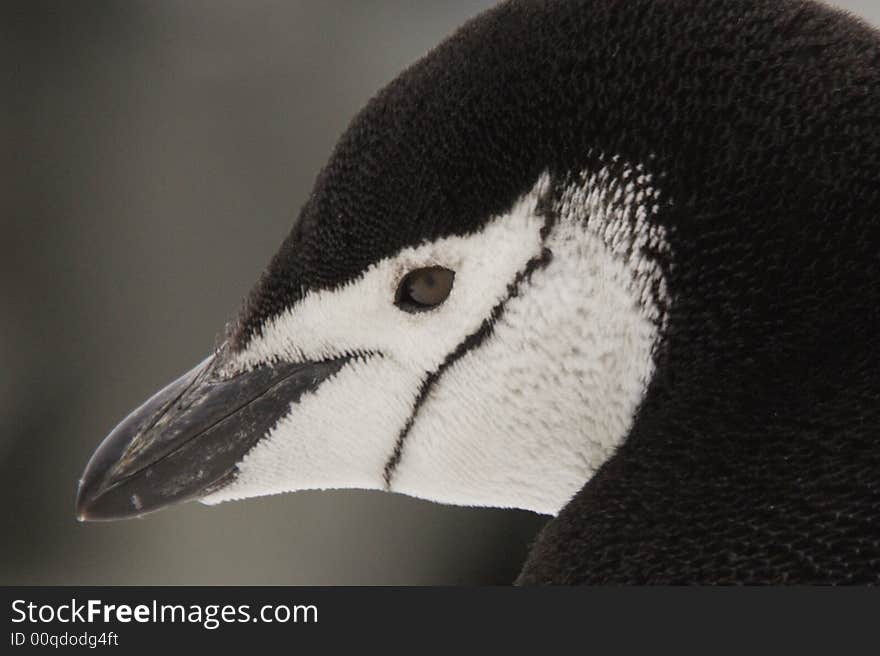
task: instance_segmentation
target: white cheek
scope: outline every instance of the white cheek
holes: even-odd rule
[[[490,338],[455,362],[438,381],[423,404],[407,439],[391,486],[393,490],[446,503],[524,508],[553,515],[560,510],[625,438],[653,371],[652,351],[658,339],[658,311],[646,293],[660,275],[655,265],[636,256],[626,259],[619,255],[629,237],[617,234],[608,226],[637,226],[651,214],[638,202],[618,204],[616,216],[603,216],[607,179],[586,180],[592,188],[574,190],[564,199],[560,219],[548,243],[555,256],[548,268],[535,271],[528,286],[508,303]],[[574,192],[583,193],[579,205],[565,204]],[[603,222],[584,226],[583,211]],[[653,196],[633,194],[633,200]]]
[[[560,278],[578,273],[552,267],[533,275],[533,282],[520,297],[510,300],[490,339],[451,366],[428,396],[405,443],[402,459],[393,481],[392,490],[449,503],[525,508],[554,515],[585,483],[625,437],[652,369],[651,352],[655,337],[655,326],[635,309],[632,297],[620,289],[628,275],[606,252],[592,252],[593,264],[602,275],[576,277],[576,287],[559,286]]]

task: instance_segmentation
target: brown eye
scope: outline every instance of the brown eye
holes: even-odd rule
[[[395,304],[404,311],[413,312],[428,310],[439,305],[444,302],[451,292],[455,275],[454,271],[438,266],[433,266],[413,270],[406,275],[399,284],[395,298]]]

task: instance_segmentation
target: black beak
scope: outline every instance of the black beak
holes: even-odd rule
[[[219,374],[221,355],[207,359],[183,376],[157,393],[127,417],[105,438],[91,458],[81,479],[76,504],[77,517],[81,520],[110,520],[139,516],[175,503],[198,498],[222,487],[234,478],[237,464],[256,443],[303,395],[314,390],[343,366],[345,359],[264,366],[229,378]]]

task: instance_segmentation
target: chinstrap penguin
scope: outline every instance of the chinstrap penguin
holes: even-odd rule
[[[100,445],[82,477],[76,508],[81,519],[100,520],[140,515],[186,499],[210,503],[302,489],[353,488],[389,490],[447,503],[524,508],[555,516],[542,531],[519,578],[519,583],[880,583],[880,350],[875,346],[880,319],[880,35],[859,20],[815,2],[796,0],[527,0],[506,2],[471,21],[373,97],[343,135],[290,233],[213,355],[134,411]]]

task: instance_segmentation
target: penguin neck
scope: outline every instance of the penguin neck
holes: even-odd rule
[[[875,476],[880,469],[880,443],[876,438],[880,360],[855,341],[817,339],[814,349],[794,323],[786,336],[791,345],[781,348],[777,340],[756,341],[745,324],[726,344],[708,339],[696,341],[671,318],[670,333],[689,336],[688,340],[668,342],[627,440],[542,533],[519,582],[618,583],[786,583],[876,582],[876,511],[880,498]],[[851,318],[838,316],[829,332],[840,337]]]

